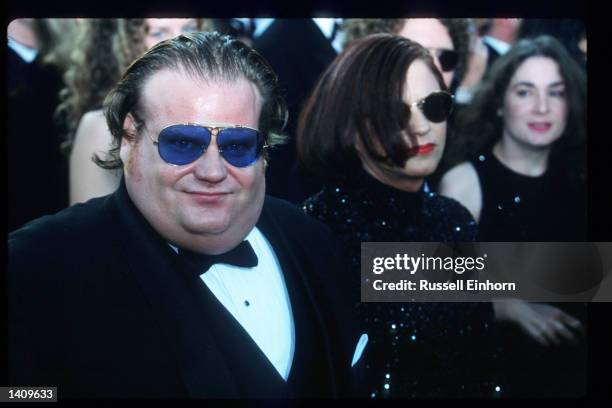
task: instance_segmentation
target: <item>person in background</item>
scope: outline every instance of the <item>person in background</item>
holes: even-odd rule
[[[462,202],[478,222],[481,241],[585,241],[587,220],[586,205],[586,74],[559,42],[549,35],[521,40],[496,61],[470,104],[464,111],[459,121],[462,133],[456,148],[449,156],[456,164],[442,177],[439,193]],[[587,310],[583,304],[538,304],[516,300],[494,302],[497,320],[510,326],[501,339],[505,344],[510,387],[509,396],[578,396],[585,390],[585,343],[582,334]]]
[[[67,51],[73,48],[75,33],[78,29],[76,21],[69,19],[15,19],[7,27],[8,43],[7,66],[8,92],[7,117],[7,181],[8,203],[8,231],[13,231],[32,219],[58,211],[68,205],[68,169],[59,147],[64,130],[61,123],[54,119],[54,111],[59,103],[58,94],[63,85],[62,75],[68,64]],[[37,162],[36,166],[23,165]]]
[[[253,39],[255,28],[255,19],[245,18],[229,18],[227,19],[212,19],[212,29],[215,31],[225,35],[229,35],[238,39],[247,45],[253,47]]]
[[[388,33],[403,36],[419,43],[431,52],[436,67],[442,74],[446,87],[452,91],[462,80],[467,66],[470,48],[470,19],[460,19],[410,18],[408,19],[345,19],[342,26],[342,30],[346,33],[345,44],[363,36],[376,33]]]
[[[555,38],[563,44],[569,53],[576,61],[580,66],[586,69],[586,51],[580,48],[581,41],[586,41],[586,27],[583,21],[576,19],[523,19],[519,29],[517,37],[520,39],[525,38],[534,38],[541,35],[549,35]]]
[[[486,73],[488,66],[488,61],[490,56],[489,51],[481,35],[474,19],[470,19],[470,41],[469,56],[466,65],[465,73],[458,86],[455,90],[455,102],[462,108],[472,100],[473,93]]]
[[[490,56],[489,61],[489,65],[492,65],[498,57],[506,53],[514,43],[516,41],[521,24],[521,19],[513,18],[493,18],[483,28],[483,40],[488,48]]]
[[[285,129],[286,142],[270,152],[270,166],[267,172],[267,184],[271,195],[297,203],[310,195],[311,187],[302,180],[296,168],[296,143],[295,138],[298,115],[320,76],[339,52],[338,25],[333,18],[314,18],[312,19],[275,19],[254,39],[253,46],[272,66],[278,74],[286,96],[289,114],[287,125]]]

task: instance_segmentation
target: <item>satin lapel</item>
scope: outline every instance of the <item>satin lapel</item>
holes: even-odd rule
[[[199,277],[190,276],[184,271],[177,270],[173,251],[167,244],[152,228],[131,202],[123,181],[117,192],[106,201],[106,206],[118,228],[117,238],[118,252],[123,254],[132,276],[139,284],[145,297],[149,300],[152,312],[158,317],[160,329],[165,335],[169,352],[173,353],[177,361],[178,373],[182,378],[189,397],[198,398],[239,397],[233,378],[209,329],[210,325],[198,299],[197,292],[200,288],[197,282]]]
[[[244,328],[223,305],[210,290],[202,280],[199,278],[199,299],[208,316],[211,332],[224,356],[224,360],[231,371],[241,397],[251,398],[287,397],[288,388],[286,383],[263,352]]]
[[[310,54],[320,65],[322,73],[324,71],[337,54],[330,42],[321,31],[314,21],[312,19],[308,19],[307,36],[311,40],[307,46],[311,47]]]

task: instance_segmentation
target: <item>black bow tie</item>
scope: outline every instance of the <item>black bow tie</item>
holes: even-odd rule
[[[200,275],[208,270],[213,264],[228,264],[241,267],[253,267],[258,265],[258,258],[248,241],[244,240],[237,247],[225,253],[217,255],[209,255],[196,253],[185,249],[179,249],[178,255],[190,265],[195,268],[198,275]]]

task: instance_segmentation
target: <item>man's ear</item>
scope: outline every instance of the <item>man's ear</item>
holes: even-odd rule
[[[137,133],[138,128],[136,120],[131,113],[128,113],[124,121],[123,126],[123,131],[124,135],[123,140],[132,143],[135,141]]]
[[[123,126],[123,136],[121,141],[120,152],[119,150],[120,157],[124,165],[128,163],[131,152],[135,145],[137,140],[137,123],[135,119],[131,113],[128,113],[124,121]]]

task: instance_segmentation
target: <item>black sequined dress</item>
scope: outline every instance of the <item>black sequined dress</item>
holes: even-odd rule
[[[474,241],[477,233],[476,223],[467,210],[455,201],[422,189],[415,193],[407,193],[382,184],[362,171],[351,179],[327,186],[301,204],[304,211],[324,222],[336,233],[340,246],[348,257],[347,282],[353,282],[347,289],[356,294],[355,309],[369,337],[367,360],[367,389],[364,394],[373,398],[397,397],[496,396],[501,389],[495,377],[495,352],[493,344],[493,311],[490,303],[361,303],[358,298],[360,291],[360,243],[370,241],[413,241],[417,242],[438,241]]]

